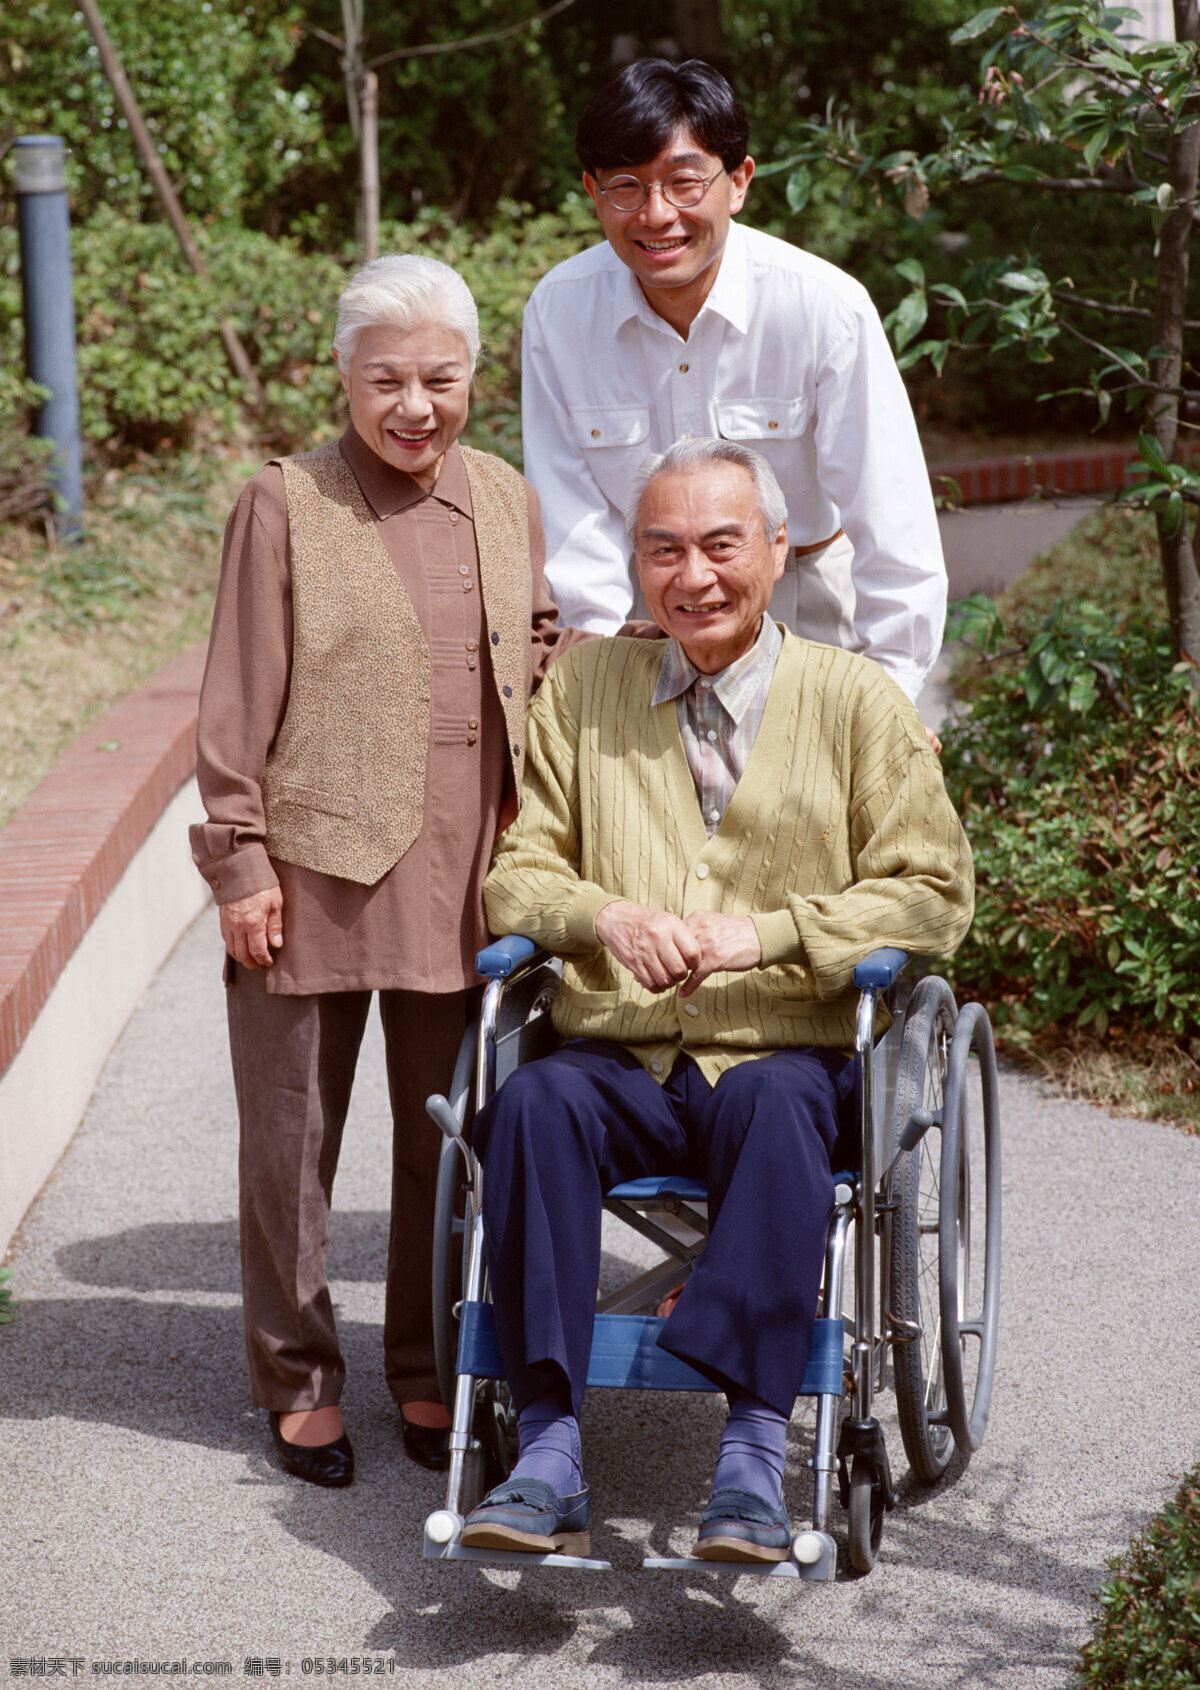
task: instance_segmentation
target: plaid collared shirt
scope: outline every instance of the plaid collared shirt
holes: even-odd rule
[[[703,675],[689,662],[679,642],[669,638],[652,703],[656,706],[675,698],[681,737],[698,796],[706,830],[710,838],[716,831],[744,770],[760,726],[782,638],[778,625],[764,614],[759,635],[749,652],[715,675]]]

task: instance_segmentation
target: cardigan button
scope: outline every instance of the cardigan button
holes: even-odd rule
[[[686,1013],[694,1017],[698,1017],[700,1013],[699,1007],[689,1001],[684,1007]]]
[[[706,879],[709,875],[710,869],[708,864],[703,862],[696,866],[695,874],[698,879]]]
[[[507,698],[512,698],[512,687],[506,684],[502,689],[503,695]]]
[[[498,645],[500,642],[500,636],[499,632],[493,631],[490,636],[492,645]]]
[[[520,747],[518,743],[514,742],[512,746],[512,753],[515,758],[520,758]]]

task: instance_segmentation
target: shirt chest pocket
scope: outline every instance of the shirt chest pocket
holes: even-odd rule
[[[755,444],[758,450],[780,440],[794,441],[806,433],[812,419],[814,407],[811,394],[793,398],[718,402],[715,408],[718,429],[722,438]]]
[[[642,460],[650,450],[650,414],[648,407],[590,407],[571,410],[570,416],[574,438],[601,492],[618,511],[622,511],[634,475]]]

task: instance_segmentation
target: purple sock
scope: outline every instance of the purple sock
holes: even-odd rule
[[[734,1487],[746,1490],[775,1506],[781,1503],[788,1419],[761,1400],[747,1393],[739,1393],[729,1398],[729,1412],[722,1435],[713,1487]]]
[[[548,1483],[559,1497],[575,1495],[585,1488],[578,1423],[569,1406],[558,1392],[551,1392],[535,1400],[520,1411],[518,1417],[519,1456],[512,1478],[536,1478]]]

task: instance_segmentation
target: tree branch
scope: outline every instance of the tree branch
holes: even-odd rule
[[[1124,178],[1099,178],[1091,177],[1069,178],[1042,178],[1024,185],[1056,192],[1084,192],[1095,191],[1128,194],[1152,185],[1135,176]],[[962,178],[957,185],[962,186],[986,185],[1012,181],[1002,171],[988,170],[968,178]]]
[[[1093,350],[1110,359],[1132,377],[1137,388],[1146,392],[1175,396],[1188,393],[1185,388],[1163,386],[1141,375],[1112,349],[1084,334],[1060,316],[1055,319],[1062,329]]]
[[[1058,300],[1109,315],[1129,317],[1147,320],[1152,320],[1153,312],[1147,309],[1101,302],[1078,295],[1069,290],[1051,289],[1052,297]],[[1200,321],[1186,320],[1183,326],[1190,330],[1200,330]]]
[[[575,3],[575,0],[557,0],[554,4],[533,17],[500,30],[479,34],[449,42],[433,43],[395,50],[366,62],[364,68],[374,70],[400,59],[453,52],[509,39],[562,12]]]

